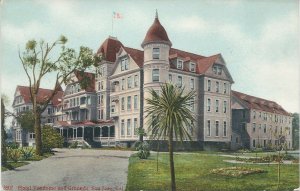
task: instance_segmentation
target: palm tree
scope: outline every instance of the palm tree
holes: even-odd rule
[[[195,119],[194,120],[193,114],[190,110],[190,105],[195,103],[193,103],[195,92],[193,91],[184,94],[184,89],[173,85],[174,84],[166,84],[161,85],[161,94],[157,93],[156,91],[152,89],[149,91],[151,98],[146,98],[146,117],[148,120],[148,125],[151,132],[151,139],[163,140],[168,139],[169,157],[170,167],[171,181],[171,185],[172,191],[176,191],[175,174],[173,155],[173,139],[182,141],[187,138],[191,141],[191,136],[188,132],[187,127],[193,128]]]

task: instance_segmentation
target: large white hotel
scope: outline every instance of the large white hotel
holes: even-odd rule
[[[141,45],[142,50],[127,47],[114,37],[107,37],[96,53],[102,55],[103,59],[94,73],[76,72],[72,76],[73,82],[66,85],[65,91],[49,105],[47,112],[45,113],[46,123],[52,124],[54,128],[57,128],[64,137],[66,142],[83,141],[92,146],[99,146],[99,142],[103,146],[130,145],[139,139],[137,128],[142,127],[147,131],[148,124],[145,118],[145,98],[149,96],[147,90],[151,88],[159,92],[161,83],[173,83],[180,87],[184,87],[186,91],[195,90],[196,94],[194,102],[190,107],[196,118],[195,129],[187,127],[192,136],[192,141],[196,147],[227,147],[232,146],[232,148],[242,147],[255,148],[259,144],[266,147],[267,143],[278,144],[276,138],[265,135],[261,143],[257,138],[257,130],[255,134],[251,125],[253,108],[239,101],[243,96],[237,97],[238,93],[232,93],[231,88],[233,80],[221,54],[209,56],[204,56],[173,48],[166,31],[156,15],[154,22],[149,29]],[[265,100],[252,98],[247,101],[268,106],[255,108],[259,114],[267,112],[267,118],[272,115],[270,120],[279,118],[289,122],[291,118],[290,114],[276,103]],[[34,134],[22,131],[18,123],[13,123],[16,135],[14,139],[24,145],[32,143]],[[28,103],[21,97],[29,97],[21,93],[19,85],[16,90],[14,105],[15,111],[20,111]],[[81,89],[78,82],[82,79],[82,75],[88,75],[91,80],[90,86],[85,89]],[[283,127],[289,129],[290,133],[285,135],[285,139],[290,141],[289,148],[291,148],[291,123],[285,123]],[[236,121],[232,112],[247,116],[247,120]],[[244,128],[243,132],[238,128]],[[244,126],[239,124],[250,124]],[[272,128],[268,123],[268,128]]]

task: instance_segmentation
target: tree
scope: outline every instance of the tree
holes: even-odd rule
[[[295,149],[299,149],[299,113],[293,113],[292,116],[293,117],[292,124],[292,133],[293,139],[292,137],[293,147]]]
[[[42,128],[42,134],[43,150],[46,152],[52,152],[50,151],[54,148],[61,148],[63,145],[63,137],[54,129],[50,126],[47,125]]]
[[[17,120],[20,124],[22,128],[23,129],[28,131],[29,132],[34,132],[34,123],[35,123],[34,119],[34,115],[32,111],[30,110],[28,111],[26,111],[21,113],[17,116],[16,117]]]
[[[5,106],[3,102],[4,102],[3,98],[1,98],[1,166],[6,165],[7,159],[7,154],[6,143],[5,143],[7,135],[6,134],[4,123],[5,123]]]
[[[184,90],[171,84],[167,84],[161,85],[161,95],[152,89],[149,91],[151,98],[147,98],[146,101],[147,104],[145,112],[146,112],[146,118],[148,118],[148,124],[152,139],[163,140],[168,139],[169,160],[170,164],[171,186],[172,191],[176,191],[175,174],[173,154],[173,143],[174,137],[177,142],[178,138],[181,142],[187,137],[191,141],[191,137],[187,130],[187,126],[193,128],[195,119],[194,120],[193,114],[190,110],[190,104],[195,104],[190,100],[194,99],[195,92],[193,91],[189,92],[185,94]]]
[[[52,43],[46,43],[42,40],[38,43],[34,40],[29,40],[26,44],[25,51],[21,54],[19,49],[19,57],[22,64],[24,70],[29,80],[30,96],[33,108],[32,110],[34,117],[34,125],[36,149],[36,155],[42,155],[41,123],[41,114],[46,108],[49,103],[56,94],[60,89],[62,83],[69,83],[71,74],[75,72],[76,70],[83,71],[90,66],[95,65],[100,61],[100,57],[94,55],[92,50],[90,48],[81,46],[78,54],[74,49],[64,47],[68,40],[65,36],[61,36],[60,38]],[[43,100],[38,99],[38,94],[40,86],[45,77],[49,73],[55,74],[53,91],[50,96],[43,98]],[[61,49],[57,51],[57,47],[60,47]]]

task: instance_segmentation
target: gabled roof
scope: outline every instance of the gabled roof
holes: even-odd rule
[[[119,51],[120,47],[123,47],[123,45],[120,41],[113,37],[111,37],[109,36],[102,44],[99,49],[98,48],[97,54],[101,54],[103,55],[103,59],[110,62],[115,62],[116,58],[116,53]]]
[[[216,61],[220,56],[220,54],[216,54],[218,55],[214,55],[209,57],[203,58],[198,60],[197,64],[197,68],[196,70],[198,74],[202,74],[206,72]]]
[[[76,70],[74,73],[79,82],[84,79],[84,76],[88,77],[90,79],[90,83],[89,84],[85,89],[85,91],[90,92],[95,92],[95,75],[96,74],[92,73],[81,71]]]
[[[277,114],[288,115],[290,116],[290,114],[286,111],[278,104],[276,102],[264,99],[249,95],[240,92],[234,91],[232,89],[231,93],[233,94],[230,94],[240,101],[249,109],[251,109],[260,110]]]
[[[144,52],[140,50],[127,47],[123,47],[124,49],[131,57],[136,63],[141,69],[143,67],[144,57]]]
[[[177,49],[173,48],[171,48],[169,52],[169,58],[172,58],[170,59],[178,57],[183,58],[189,58],[194,61],[195,61],[199,59],[205,58],[204,56],[192,53]]]
[[[16,91],[19,91],[21,96],[23,97],[25,104],[30,103],[31,103],[30,92],[30,88],[27,86],[20,86],[18,85],[16,89]],[[38,93],[37,98],[37,102],[39,103],[43,103],[45,100],[46,99],[50,97],[53,91],[53,90],[41,88],[40,87]],[[63,95],[63,91],[58,91],[54,96],[51,101],[54,106],[57,106],[61,101]]]

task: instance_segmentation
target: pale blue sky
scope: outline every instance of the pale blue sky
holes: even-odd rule
[[[114,22],[114,35],[126,46],[141,49],[140,45],[148,29],[154,21],[155,9],[158,9],[159,18],[166,30],[175,48],[207,56],[219,53],[222,54],[234,80],[233,89],[239,91],[256,96],[275,101],[291,112],[299,112],[299,9],[299,0],[281,1],[262,0],[246,1],[223,0],[213,1],[188,1],[170,0],[160,1],[156,0],[148,1],[105,1],[93,0],[85,1],[81,0],[73,1],[53,0],[55,1],[3,0],[1,8],[1,92],[12,98],[16,85],[27,85],[28,83],[17,55],[18,46],[23,47],[27,40],[34,38],[38,40],[42,38],[48,41],[52,41],[62,34],[66,35],[69,40],[68,46],[78,49],[80,45],[89,46],[96,51],[101,44],[111,33],[112,11],[120,12],[124,18]],[[44,87],[52,87],[52,80],[44,82]]]

